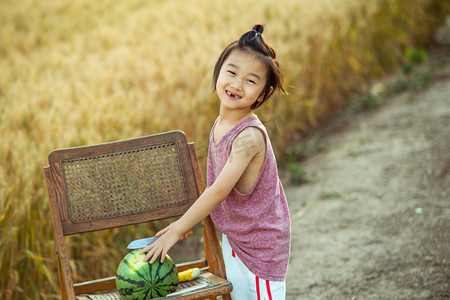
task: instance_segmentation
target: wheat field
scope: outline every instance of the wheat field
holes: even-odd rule
[[[126,139],[174,129],[183,130],[190,141],[194,141],[204,165],[210,127],[218,112],[218,103],[211,86],[213,66],[223,48],[257,23],[266,25],[263,36],[276,50],[283,69],[288,95],[276,95],[256,112],[267,125],[278,155],[282,156],[284,150],[299,132],[310,132],[340,110],[351,94],[369,89],[371,80],[395,69],[401,64],[405,47],[425,47],[429,44],[432,31],[449,9],[448,1],[432,0],[376,0],[370,1],[348,0],[213,1],[205,0],[128,1],[2,0],[0,4],[0,225],[0,299],[48,299],[59,298],[52,224],[42,169],[47,163],[47,154],[54,149]],[[88,279],[111,275],[124,253],[124,237],[138,230],[143,235],[152,233],[153,228],[115,229],[100,235],[94,233],[69,241],[75,258],[71,263],[76,278]],[[81,245],[85,257],[81,260]]]

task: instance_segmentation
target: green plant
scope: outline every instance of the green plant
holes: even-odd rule
[[[288,164],[288,169],[291,183],[295,185],[298,185],[307,182],[307,173],[305,169],[301,168],[298,164],[299,163],[292,163]]]
[[[382,102],[380,97],[369,95],[371,94],[364,94],[366,95],[361,95],[357,96],[356,100],[358,104],[358,107],[362,110],[370,110],[378,107],[381,103]]]
[[[427,55],[425,51],[426,50],[421,49],[407,48],[404,55],[405,57],[405,61],[403,69],[404,74],[408,75],[412,73],[415,67],[423,63],[427,60]]]
[[[409,87],[413,90],[422,90],[428,87],[431,83],[431,78],[430,74],[426,73],[421,73],[423,74],[418,74],[413,77],[410,81]]]
[[[289,162],[297,162],[301,160],[307,156],[309,148],[310,148],[306,142],[299,140],[295,140],[291,142],[291,144],[286,148],[285,153],[285,159]]]

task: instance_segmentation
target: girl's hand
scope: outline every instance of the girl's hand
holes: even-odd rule
[[[167,253],[178,241],[186,239],[189,234],[189,231],[185,233],[179,233],[176,228],[176,223],[178,222],[173,222],[168,226],[158,232],[155,236],[160,236],[160,238],[156,241],[150,245],[142,249],[139,253],[142,254],[148,252],[142,261],[148,261],[150,258],[150,263],[153,263],[161,254],[161,262],[163,262]]]

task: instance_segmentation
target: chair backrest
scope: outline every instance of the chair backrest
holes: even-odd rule
[[[44,171],[52,214],[58,254],[59,272],[63,299],[75,299],[74,285],[69,264],[68,254],[65,245],[64,236],[68,235],[141,223],[172,217],[181,216],[195,201],[204,189],[203,180],[193,144],[188,144],[182,131],[172,131],[138,138],[96,145],[54,150],[49,155],[49,166],[45,167]],[[225,271],[216,232],[209,216],[203,222],[203,232],[205,251],[205,263],[201,266],[208,266],[210,272],[226,279]],[[114,280],[108,279],[108,287],[115,286]]]
[[[184,133],[179,130],[165,133],[127,140],[103,144],[65,149],[52,151],[49,155],[49,169],[52,179],[51,189],[50,193],[56,201],[53,213],[59,214],[64,235],[104,229],[133,224],[182,215],[199,196],[195,179],[195,175],[187,142]]]

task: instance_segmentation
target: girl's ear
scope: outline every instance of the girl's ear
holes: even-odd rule
[[[272,94],[274,90],[273,86],[270,86],[270,90],[268,94],[268,96],[269,98]]]
[[[273,86],[270,86],[270,89],[266,97],[265,97],[266,99],[270,97],[272,94],[274,90]],[[257,102],[262,102],[264,98],[263,95],[263,94],[258,98]]]

